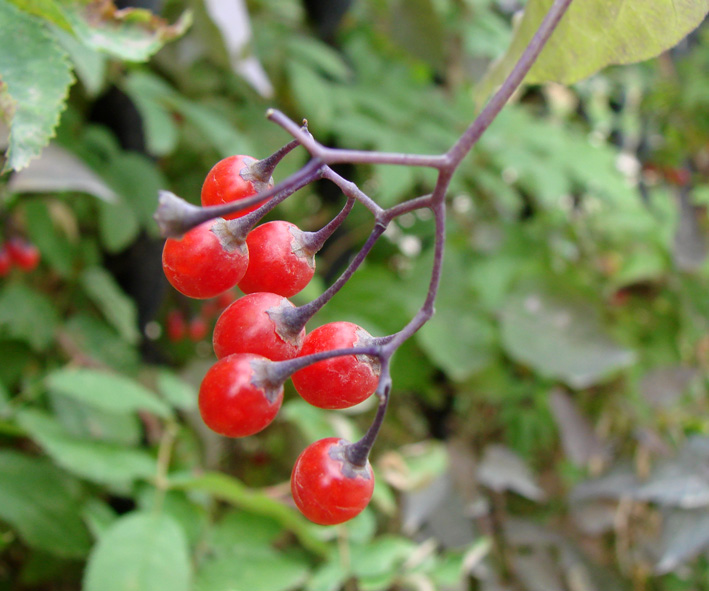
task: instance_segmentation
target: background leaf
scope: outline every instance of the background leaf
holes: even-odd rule
[[[565,84],[574,83],[611,64],[627,64],[648,59],[675,45],[701,23],[709,10],[709,3],[705,0],[626,0],[619,2],[588,0],[575,0],[570,7],[525,80],[530,84],[553,81]],[[479,97],[486,96],[507,76],[529,42],[551,5],[553,0],[528,0],[523,16],[505,55],[492,66],[485,79],[476,90]]]
[[[174,520],[163,514],[134,512],[121,517],[103,534],[89,558],[82,587],[82,591],[189,591],[191,587],[192,572],[188,546],[184,532]]]
[[[54,134],[61,113],[64,109],[69,87],[74,81],[66,52],[38,19],[20,11],[5,0],[0,0],[0,77],[13,106],[9,146],[3,172],[10,170],[19,170],[27,166],[30,160],[38,155]]]

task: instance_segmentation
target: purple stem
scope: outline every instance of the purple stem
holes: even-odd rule
[[[282,182],[267,190],[245,199],[222,205],[215,206],[201,207],[192,204],[168,191],[160,191],[159,205],[154,217],[164,237],[178,237],[200,224],[212,219],[240,211],[254,204],[278,195],[283,191],[292,191],[294,187],[299,188],[306,185],[320,177],[322,164],[312,159],[305,166]]]
[[[314,232],[304,232],[302,238],[302,243],[306,250],[313,254],[318,253],[325,243],[341,225],[349,214],[355,203],[355,198],[349,197],[345,205],[335,218],[319,230]]]
[[[446,154],[447,162],[445,168],[452,170],[456,168],[496,117],[512,95],[521,84],[548,40],[573,0],[555,0],[530,42],[514,67],[499,89],[478,116]]]
[[[330,300],[345,284],[359,267],[373,247],[378,239],[386,230],[386,226],[377,222],[364,245],[337,280],[317,298],[306,304],[293,309],[285,310],[283,312],[288,328],[296,333],[303,329],[310,319],[323,307],[327,304]]]
[[[270,108],[266,117],[282,127],[310,152],[313,157],[327,164],[343,163],[364,164],[387,164],[407,166],[420,166],[441,169],[447,165],[446,155],[424,155],[365,151],[329,148],[322,145],[309,134],[305,134],[300,128],[280,111]]]

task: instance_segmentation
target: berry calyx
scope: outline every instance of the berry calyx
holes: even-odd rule
[[[244,276],[237,286],[245,293],[264,292],[275,293],[285,297],[293,296],[302,290],[312,279],[315,269],[314,252],[308,249],[303,239],[304,234],[296,225],[286,221],[279,220],[266,223],[256,227],[248,235],[246,241],[250,255],[249,265]]]
[[[34,270],[39,264],[41,257],[39,249],[33,244],[22,238],[14,237],[9,240],[6,244],[7,251],[14,264],[21,269],[28,272]]]
[[[312,405],[325,409],[341,409],[353,406],[363,401],[375,392],[378,385],[381,368],[378,359],[368,355],[343,355],[317,362],[293,373],[292,379],[294,387],[303,398]],[[320,326],[307,335],[299,356],[339,349],[371,345],[374,338],[361,327],[349,322],[334,322]]]
[[[356,466],[346,458],[346,450],[349,443],[345,440],[333,437],[317,441],[306,448],[296,460],[291,477],[291,491],[296,505],[303,515],[315,523],[322,525],[332,525],[342,523],[351,519],[360,513],[367,505],[371,499],[374,487],[374,474],[368,461],[362,466]]]
[[[201,202],[203,206],[221,205],[250,197],[273,186],[273,181],[268,172],[265,176],[258,166],[259,161],[249,156],[241,155],[235,155],[225,158],[214,165],[207,175],[201,190]],[[264,202],[260,202],[232,214],[226,215],[224,219],[234,219],[243,216],[259,207]]]
[[[162,256],[162,264],[165,275],[173,287],[188,297],[200,299],[212,298],[235,286],[243,276],[248,265],[248,250],[245,244],[229,239],[224,229],[225,221],[219,220],[204,223],[191,230],[180,239],[168,238],[165,243]]]
[[[236,354],[223,358],[210,368],[203,379],[199,390],[198,403],[201,416],[205,424],[215,432],[228,437],[243,437],[252,435],[262,430],[273,421],[282,403],[283,395],[283,383],[275,384],[269,381],[267,368],[270,361],[261,356],[249,354]]]
[[[217,320],[213,335],[213,344],[215,353],[218,359],[235,353],[251,353],[261,355],[273,361],[280,361],[295,358],[300,351],[305,337],[305,329],[301,329],[294,333],[281,321],[282,311],[296,308],[289,300],[277,294],[258,292],[240,298],[227,307]]]

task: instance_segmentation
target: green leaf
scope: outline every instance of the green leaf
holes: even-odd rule
[[[39,248],[43,259],[61,276],[65,278],[73,273],[74,251],[67,237],[59,232],[52,219],[48,205],[44,200],[32,199],[24,202],[24,207],[27,218],[27,233],[32,242]],[[20,176],[22,172],[15,175]]]
[[[53,414],[69,433],[79,438],[105,441],[126,446],[136,446],[140,444],[143,434],[142,425],[139,418],[136,414],[127,414],[111,412],[76,400],[76,399],[52,393],[50,397]]]
[[[261,491],[248,488],[238,480],[225,474],[213,472],[209,472],[196,476],[172,477],[171,482],[171,487],[188,491],[201,491],[209,493],[215,498],[231,503],[236,506],[253,513],[271,518],[294,533],[298,538],[303,546],[320,555],[327,555],[327,546],[314,535],[316,526],[309,522],[294,509],[280,503]]]
[[[576,388],[586,388],[603,380],[609,373],[632,364],[635,358],[633,352],[617,344],[604,332],[598,312],[593,306],[570,293],[555,293],[539,288],[530,288],[520,290],[510,295],[502,311],[502,337],[503,345],[508,354],[519,362],[530,366],[544,376],[559,379]]]
[[[158,376],[157,386],[160,392],[165,399],[176,408],[183,410],[194,410],[197,406],[198,393],[195,387],[168,370],[161,370]]]
[[[32,158],[36,157],[54,134],[61,113],[64,109],[69,87],[74,81],[66,53],[40,20],[19,10],[5,0],[0,1],[0,93],[7,92],[13,109],[10,131],[10,141],[5,165],[3,171],[24,169]]]
[[[120,375],[98,370],[79,368],[59,369],[49,374],[46,379],[47,387],[52,391],[104,410],[116,413],[131,413],[140,410],[150,412],[164,418],[171,416],[171,409],[152,392],[136,382]]]
[[[114,444],[77,438],[67,433],[61,425],[48,414],[33,410],[24,410],[17,413],[17,421],[48,454],[55,462],[69,471],[87,479],[100,483],[112,485],[124,485],[138,479],[148,479],[156,474],[156,461],[148,453],[138,450],[130,449]]]
[[[88,47],[73,35],[61,29],[56,29],[54,33],[71,60],[78,78],[83,85],[88,95],[95,98],[100,92],[104,86],[108,61],[107,56],[99,51],[93,50]]]
[[[216,553],[223,555],[246,554],[260,553],[270,554],[272,550],[271,545],[283,531],[282,527],[277,521],[265,516],[243,511],[231,511],[220,520],[213,530],[211,544]]]
[[[110,203],[100,201],[98,205],[99,211],[99,228],[102,243],[106,250],[113,253],[119,252],[128,246],[138,235],[140,231],[140,225],[135,212],[125,200],[122,198],[116,202]],[[115,222],[120,219],[120,223]]]
[[[178,140],[178,129],[169,105],[169,98],[175,96],[175,91],[165,82],[150,72],[134,71],[123,81],[123,87],[135,104],[141,116],[144,130],[147,151],[151,154],[157,156],[163,156],[169,154],[176,148]]]
[[[84,312],[80,312],[70,318],[64,326],[64,334],[70,338],[77,348],[88,356],[101,362],[117,371],[125,373],[132,373],[136,371],[140,363],[140,357],[137,349],[123,339],[115,329],[105,323],[102,319]]]
[[[118,331],[125,340],[132,344],[136,344],[140,339],[140,333],[138,329],[137,309],[134,303],[122,290],[113,278],[103,267],[94,266],[83,271],[80,277],[80,282],[85,292],[93,302],[101,311],[105,317]]]
[[[27,343],[34,349],[38,351],[44,350],[52,343],[55,329],[59,320],[57,312],[49,299],[44,295],[39,293],[20,283],[10,283],[0,294],[0,332]]]
[[[271,550],[262,549],[262,553],[246,552],[236,552],[205,561],[197,574],[196,588],[202,591],[233,591],[237,590],[260,591],[285,591],[301,588],[308,572],[308,563],[302,559],[298,560]]]
[[[164,514],[133,512],[118,519],[103,535],[89,557],[83,581],[82,591],[187,591],[191,590],[192,570],[188,546],[184,532],[173,519]]]
[[[529,84],[553,81],[565,84],[574,83],[609,65],[632,63],[649,59],[674,46],[699,25],[709,10],[707,0],[625,0],[621,2],[610,0],[574,0],[525,80]],[[528,0],[525,11],[506,54],[494,64],[478,88],[478,96],[484,97],[508,75],[541,23],[553,0]]]
[[[61,8],[55,0],[8,0],[23,11],[45,19],[68,31],[71,31],[71,25],[64,14]]]
[[[88,551],[92,541],[76,510],[76,506],[80,502],[81,490],[77,483],[45,459],[30,457],[11,450],[0,450],[0,519],[10,524],[28,545],[57,555],[68,557],[83,557]]]
[[[153,216],[158,204],[158,191],[168,184],[155,165],[149,158],[141,154],[133,152],[122,152],[113,157],[107,170],[103,172],[104,177],[121,196],[124,204],[129,207],[143,227],[157,229]]]
[[[145,9],[129,8],[118,11],[111,3],[107,9],[103,2],[86,4],[78,2],[66,9],[65,13],[72,25],[74,31],[84,44],[93,49],[105,52],[124,61],[142,62],[146,61],[169,41],[182,35],[191,24],[191,14],[187,11],[172,25]]]

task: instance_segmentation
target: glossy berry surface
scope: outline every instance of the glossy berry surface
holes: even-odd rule
[[[235,286],[243,276],[248,265],[248,251],[245,244],[224,247],[215,233],[211,231],[215,221],[209,221],[194,228],[178,239],[170,238],[166,240],[162,256],[162,264],[165,275],[173,287],[188,297],[200,299],[212,298]]]
[[[288,300],[276,294],[259,292],[241,297],[226,308],[217,321],[213,333],[213,343],[215,354],[219,358],[236,353],[251,353],[261,355],[275,361],[290,359],[297,356],[302,346],[305,335],[305,329],[290,337],[278,323],[278,313],[283,310],[296,307]]]
[[[306,448],[296,460],[291,477],[291,489],[294,501],[304,516],[315,523],[322,525],[332,525],[342,523],[351,519],[360,513],[367,505],[371,499],[374,487],[374,475],[369,461],[363,468],[355,466],[345,458],[346,441],[338,438],[327,438],[315,442]]]
[[[257,355],[239,354],[223,358],[210,368],[203,379],[199,391],[198,401],[200,413],[205,424],[215,432],[228,437],[243,437],[255,434],[263,429],[273,421],[282,403],[284,387],[270,388],[263,385],[258,368],[258,364],[269,363],[267,359]]]
[[[244,293],[263,292],[271,292],[287,297],[297,294],[308,284],[314,275],[315,267],[314,255],[303,246],[303,232],[295,225],[286,221],[279,220],[266,223],[256,227],[248,235],[246,240],[249,250],[249,265],[245,274],[238,286]]]
[[[376,359],[362,355],[344,355],[317,362],[294,373],[292,379],[294,387],[303,398],[312,405],[325,409],[339,409],[351,407],[365,400],[376,390],[379,381],[380,367]],[[307,335],[299,356],[337,349],[371,345],[372,337],[364,329],[352,323],[346,322],[334,322],[320,326]]]
[[[258,161],[250,156],[240,155],[235,155],[225,158],[214,165],[205,178],[201,191],[201,202],[203,206],[221,205],[250,197],[272,186],[272,182],[265,182],[250,177],[248,167]],[[242,216],[258,208],[264,202],[260,202],[235,213],[223,216],[227,219],[234,219]]]
[[[39,249],[33,244],[22,238],[11,238],[6,245],[7,251],[14,264],[21,269],[25,271],[32,271],[39,265],[41,257]]]

